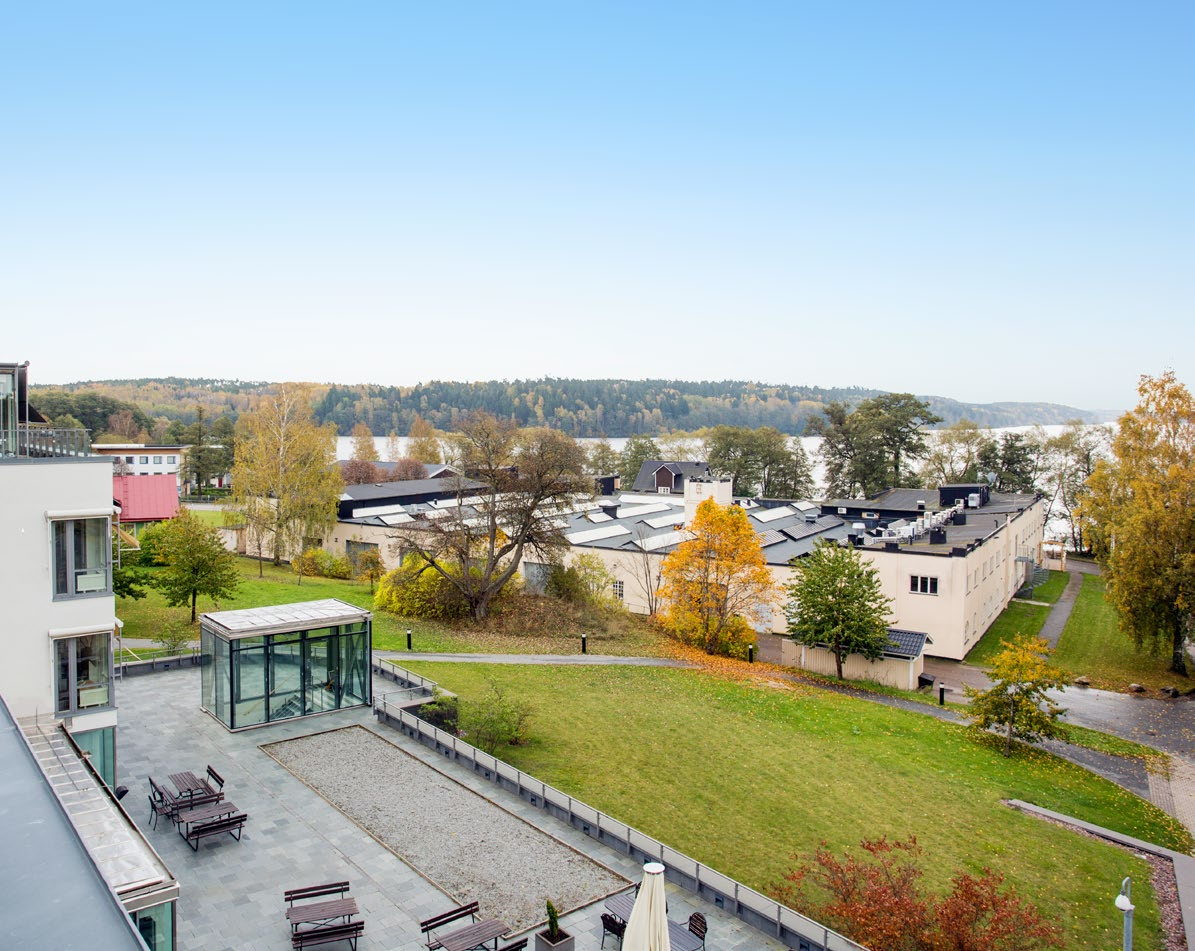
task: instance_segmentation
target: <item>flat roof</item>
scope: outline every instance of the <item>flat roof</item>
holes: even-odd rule
[[[80,835],[39,768],[6,708],[0,703],[0,827],[4,835],[4,848],[0,850],[0,879],[9,911],[0,922],[0,945],[9,948],[43,947],[72,951],[117,951],[145,948],[129,918],[86,849]],[[70,757],[79,771],[84,769],[71,751]],[[81,804],[71,808],[75,812],[88,806]]]
[[[215,630],[227,639],[237,639],[254,636],[298,631],[371,619],[373,613],[337,599],[323,599],[304,602],[207,613],[201,614],[201,623]]]

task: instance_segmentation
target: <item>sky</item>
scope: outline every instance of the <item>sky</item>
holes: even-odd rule
[[[1138,377],[1170,369],[1195,386],[1195,5],[1188,2],[782,3],[395,3],[8,4],[0,31],[0,359],[30,362],[33,382],[167,376],[380,383],[549,377],[725,379],[910,391],[971,401],[1028,400],[1118,411],[1133,405]]]

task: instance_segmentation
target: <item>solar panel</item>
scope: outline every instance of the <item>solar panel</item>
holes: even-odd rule
[[[679,510],[668,514],[645,519],[644,523],[653,528],[658,529],[683,524],[684,520],[684,513]]]
[[[658,502],[656,503],[624,508],[620,509],[619,514],[620,518],[636,517],[649,514],[667,511],[674,508],[671,504]]]
[[[760,522],[767,523],[795,514],[787,505],[775,508],[767,509],[760,511],[752,511],[749,516]]]
[[[569,533],[564,536],[571,544],[583,544],[589,542],[631,534],[629,529],[617,524],[611,524],[592,529]]]

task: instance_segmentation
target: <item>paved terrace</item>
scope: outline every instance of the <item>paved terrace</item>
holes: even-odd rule
[[[634,882],[642,875],[638,863],[571,828],[390,729],[376,725],[367,707],[231,734],[199,708],[199,670],[190,669],[130,679],[119,684],[118,780],[131,788],[125,803],[181,884],[178,906],[178,947],[184,951],[284,951],[291,947],[281,894],[285,888],[348,879],[367,925],[359,951],[415,951],[424,947],[418,921],[452,907],[455,900],[418,873],[259,748],[263,745],[353,725],[366,727],[504,809],[519,816]],[[204,840],[195,854],[164,819],[155,831],[148,828],[147,776],[165,781],[167,774],[186,769],[201,771],[208,762],[224,775],[228,797],[251,816],[240,844],[226,836]],[[668,885],[671,918],[683,922],[693,910],[705,913],[711,925],[706,945],[713,951],[767,951],[786,947],[682,890]],[[596,951],[601,944],[600,901],[561,917],[563,926],[577,937],[577,951]],[[393,789],[394,797],[434,796],[435,782]],[[480,878],[484,879],[485,854],[478,852]],[[374,687],[383,692],[394,687],[383,680]],[[480,894],[462,894],[460,900],[486,897]]]

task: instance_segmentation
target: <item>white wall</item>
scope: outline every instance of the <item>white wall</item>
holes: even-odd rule
[[[112,510],[112,463],[107,457],[91,459],[52,459],[4,460],[0,468],[0,576],[3,580],[3,613],[0,628],[4,659],[0,666],[0,690],[14,715],[54,714],[54,657],[49,631],[77,628],[115,627],[115,600],[111,594],[54,602],[50,523],[46,511]],[[114,712],[74,717],[74,730],[89,729],[114,724]]]

